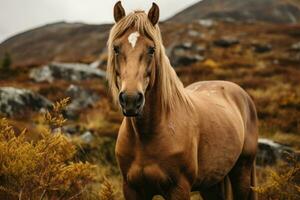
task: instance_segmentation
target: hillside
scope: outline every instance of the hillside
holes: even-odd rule
[[[112,25],[92,25],[77,23],[72,23],[58,22],[60,23],[49,24],[17,35],[12,37],[0,44],[0,60],[7,51],[11,56],[15,66],[35,66],[46,63],[50,61],[81,61],[90,60],[91,55],[95,59],[101,52],[105,45],[109,29]]]
[[[300,23],[300,1],[294,0],[203,0],[177,14],[173,17],[168,20],[178,22],[189,22],[200,19],[217,19],[226,20],[249,21],[260,21],[280,23]]]

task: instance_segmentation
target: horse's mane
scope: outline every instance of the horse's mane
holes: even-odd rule
[[[116,75],[114,57],[113,46],[113,42],[130,28],[136,29],[140,34],[145,35],[150,38],[154,42],[156,50],[155,54],[157,63],[158,77],[156,77],[156,81],[158,81],[159,87],[157,88],[161,89],[160,95],[160,99],[162,106],[162,111],[169,111],[173,109],[177,103],[182,103],[185,105],[190,104],[190,100],[185,93],[183,84],[179,79],[176,74],[170,63],[165,51],[162,41],[161,33],[158,25],[153,26],[149,20],[145,12],[141,11],[136,11],[129,14],[123,18],[113,26],[110,32],[108,43],[108,53],[107,76],[112,95],[116,103],[118,97],[118,89],[116,83]]]

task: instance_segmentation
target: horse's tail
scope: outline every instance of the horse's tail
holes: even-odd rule
[[[254,159],[253,165],[251,171],[251,186],[252,188],[257,186],[256,171],[256,162]],[[256,200],[258,199],[257,194],[253,189],[251,189],[250,196],[249,200],[250,199],[251,200]]]

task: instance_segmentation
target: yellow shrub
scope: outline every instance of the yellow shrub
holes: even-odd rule
[[[76,152],[75,146],[61,133],[59,128],[65,121],[59,113],[66,104],[68,100],[64,100],[56,104],[55,103],[52,113],[48,112],[45,115],[45,123],[47,122],[49,126],[40,134],[40,138],[36,141],[28,140],[26,130],[19,134],[15,132],[13,127],[11,127],[6,119],[0,119],[0,199],[66,199],[70,198],[77,199],[83,199],[82,194],[86,186],[90,183],[94,181],[94,171],[95,166],[88,163],[74,162],[74,156]]]
[[[296,158],[290,158],[290,163],[282,163],[277,166],[276,169],[271,169],[269,168],[265,170],[267,172],[266,177],[266,181],[257,187],[252,189],[259,194],[259,199],[274,200],[272,199],[285,200],[296,200],[300,199],[300,164]]]

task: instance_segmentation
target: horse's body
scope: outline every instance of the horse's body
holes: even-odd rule
[[[182,175],[188,180],[186,184],[194,191],[202,191],[203,196],[208,195],[207,199],[216,199],[211,196],[217,195],[216,200],[220,198],[224,189],[223,183],[224,177],[231,174],[232,185],[239,184],[236,189],[240,191],[249,189],[250,184],[254,186],[254,164],[257,142],[257,121],[255,107],[248,95],[239,87],[233,83],[220,81],[196,82],[186,88],[186,93],[192,100],[194,106],[192,112],[186,112],[186,108],[181,105],[166,118],[161,118],[161,113],[157,113],[154,106],[149,113],[154,118],[145,121],[125,118],[120,128],[116,151],[122,172],[130,185],[145,194],[149,194],[149,200],[154,194],[166,195],[165,188],[170,188],[179,183]]]
[[[119,93],[119,102],[125,117],[120,128],[116,146],[116,155],[123,177],[123,187],[125,199],[130,200],[150,200],[155,195],[161,195],[167,199],[174,200],[189,200],[191,190],[200,191],[204,199],[227,199],[244,200],[257,198],[249,186],[255,186],[255,159],[258,135],[256,110],[252,100],[243,89],[233,83],[222,81],[214,81],[198,82],[184,88],[171,66],[163,48],[159,30],[156,24],[158,20],[158,7],[154,4],[147,17],[145,13],[139,12],[133,13],[125,17],[125,12],[119,1],[115,7],[115,18],[117,23],[112,29],[109,40],[109,51],[108,72],[110,84],[115,98]]]

